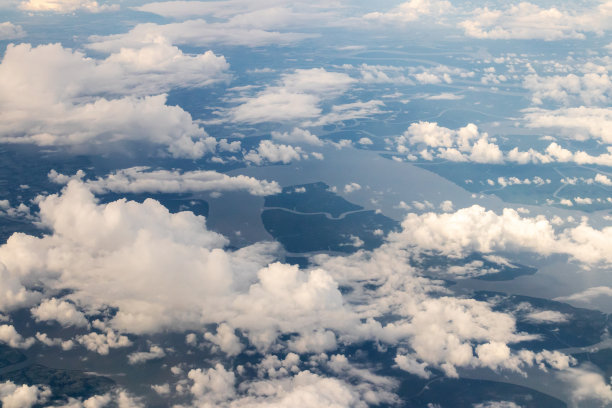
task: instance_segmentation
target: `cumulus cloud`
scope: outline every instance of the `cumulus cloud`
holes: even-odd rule
[[[2,22],[0,25],[0,40],[11,40],[21,38],[27,35],[26,33],[20,25],[16,25],[10,22]]]
[[[33,47],[28,44],[9,45],[0,64],[0,96],[1,114],[0,141],[12,143],[34,143],[40,145],[97,146],[124,140],[142,141],[163,146],[174,156],[199,157],[216,146],[216,141],[193,122],[191,116],[179,107],[166,105],[166,95],[162,93],[174,87],[198,87],[226,80],[228,66],[224,58],[209,52],[195,56],[187,55],[164,40],[140,49],[123,49],[103,60],[92,59],[79,52],[63,48],[59,43]]]
[[[302,371],[294,376],[285,376],[281,378],[251,381],[240,386],[247,391],[239,394],[235,388],[236,379],[233,372],[226,370],[222,365],[218,364],[207,370],[198,369],[189,371],[188,377],[191,382],[190,392],[195,406],[217,406],[227,404],[233,407],[274,407],[299,406],[309,408],[316,408],[324,406],[364,408],[368,406],[358,388],[338,379],[326,377],[307,371]]]
[[[379,23],[396,23],[400,24],[413,22],[424,16],[440,16],[452,10],[451,2],[443,0],[411,0],[401,4],[386,12],[372,12],[363,16],[363,19]]]
[[[570,139],[580,140],[591,139],[591,138],[600,140],[607,144],[612,143],[612,109],[607,108],[587,107],[582,106],[575,108],[564,108],[553,110],[549,110],[536,108],[526,109],[524,117],[526,122],[526,126],[532,128],[542,128],[557,129],[561,131],[561,134]]]
[[[601,404],[601,406],[612,404],[612,387],[606,381],[601,374],[582,368],[573,368],[562,371],[558,375],[561,379],[567,383],[570,388],[572,400],[576,406],[580,406],[596,403]]]
[[[268,26],[257,26],[257,20],[245,20],[230,22],[220,22],[210,23],[203,19],[197,19],[167,24],[144,23],[138,24],[126,33],[103,36],[94,35],[89,38],[91,42],[88,47],[97,51],[110,52],[116,52],[123,48],[138,48],[145,44],[151,43],[155,38],[164,37],[174,44],[180,44],[210,47],[215,44],[256,47],[270,45],[289,45],[319,35],[313,34],[289,32],[270,31]]]
[[[311,133],[310,131],[298,128],[294,128],[291,132],[281,132],[273,131],[271,134],[272,138],[279,141],[287,143],[302,143],[314,145],[319,146],[323,145],[323,141],[319,139],[317,135]]]
[[[522,2],[510,5],[503,10],[484,8],[479,8],[472,11],[473,16],[463,21],[459,25],[469,37],[485,39],[539,39],[551,41],[570,38],[575,39],[585,39],[585,33],[592,33],[601,34],[611,28],[612,7],[610,1],[599,4],[594,10],[579,11],[575,10],[563,10],[553,7],[547,9],[528,2]]]
[[[41,304],[36,307],[31,309],[32,316],[38,321],[56,321],[64,327],[68,326],[85,327],[89,326],[89,323],[85,315],[76,308],[74,304],[68,302],[63,300],[59,300],[55,298],[45,299]]]
[[[367,118],[379,114],[384,113],[380,108],[385,105],[382,101],[376,100],[371,100],[364,102],[360,101],[332,106],[331,111],[323,115],[316,120],[303,122],[303,125],[308,126],[323,126],[328,124],[357,119]]]
[[[115,10],[119,9],[119,4],[100,4],[96,1],[92,0],[27,0],[20,3],[19,8],[28,11],[39,11],[43,12],[48,11],[60,13],[71,13],[77,11],[85,11],[93,13],[104,11]]]
[[[283,144],[276,144],[269,140],[262,140],[256,149],[251,150],[247,153],[244,156],[245,161],[260,165],[265,162],[274,163],[280,163],[287,164],[293,161],[298,161],[304,158],[304,159],[309,156],[303,152],[301,148]]]
[[[27,349],[34,344],[35,340],[34,338],[30,338],[24,339],[15,329],[13,325],[2,324],[0,327],[0,341],[10,346],[10,347]]]
[[[252,97],[240,98],[237,101],[242,103],[226,112],[227,120],[250,123],[275,122],[281,122],[318,117],[322,111],[320,105],[323,100],[333,98],[345,92],[356,80],[344,73],[328,71],[322,68],[315,68],[311,69],[298,69],[291,73],[283,74],[281,78],[276,84],[268,86]]]
[[[565,323],[569,321],[569,316],[563,313],[557,311],[545,310],[535,311],[529,313],[524,317],[525,319],[535,323],[543,323],[548,324]]]
[[[51,395],[51,391],[48,387],[44,386],[31,385],[31,386],[25,384],[21,385],[17,385],[10,381],[6,381],[0,384],[0,401],[4,408],[30,408],[38,404],[44,404]]]
[[[226,323],[222,323],[217,327],[216,334],[209,333],[205,333],[204,338],[218,346],[221,350],[229,356],[233,356],[238,354],[242,351],[244,347],[236,334],[234,329]]]
[[[117,334],[117,333],[110,329],[107,329],[106,332],[100,333],[96,332],[92,332],[85,335],[77,336],[76,340],[88,350],[103,355],[109,355],[110,349],[117,348],[128,347],[132,345],[132,343],[127,336]]]
[[[605,227],[599,230],[588,225],[585,220],[575,227],[569,227],[557,234],[551,221],[542,216],[532,217],[522,217],[516,210],[505,208],[501,215],[476,205],[450,213],[438,214],[434,213],[418,214],[408,214],[402,223],[402,232],[390,235],[390,239],[415,245],[422,249],[433,250],[456,256],[473,252],[490,253],[494,251],[527,251],[542,255],[549,255],[555,253],[568,255],[575,260],[589,264],[599,263],[612,264],[612,258],[605,248],[607,242],[612,236],[612,227]]]
[[[570,295],[555,298],[554,300],[565,302],[577,302],[590,303],[593,299],[598,297],[605,296],[612,297],[612,288],[607,286],[600,286],[596,287],[592,287],[580,292],[574,293]]]
[[[432,160],[435,156],[427,149],[432,148],[436,152],[435,157],[452,161],[465,162],[470,161],[478,163],[500,163],[504,162],[504,156],[498,146],[490,140],[487,133],[481,133],[473,123],[457,130],[448,129],[431,122],[419,122],[411,124],[404,134],[395,139],[396,150],[400,153],[409,155],[417,152],[426,160]]]
[[[584,73],[580,76],[572,73],[564,76],[560,75],[542,76],[536,74],[526,75],[522,85],[532,93],[532,101],[536,104],[541,104],[547,100],[561,103],[565,105],[574,104],[598,105],[606,103],[610,101],[610,93],[612,90],[612,80],[609,75],[607,67],[601,66],[593,65],[583,66]]]
[[[261,351],[268,350],[275,344],[303,353],[330,351],[340,344],[371,340],[407,349],[397,355],[411,355],[409,359],[398,358],[398,364],[407,367],[438,367],[450,376],[457,376],[457,367],[482,367],[519,371],[525,366],[537,365],[562,366],[563,356],[510,351],[508,345],[535,337],[516,332],[515,318],[511,314],[494,311],[489,303],[454,297],[438,282],[427,280],[407,264],[415,244],[420,249],[478,250],[487,252],[504,247],[501,243],[508,239],[530,245],[523,235],[531,236],[534,241],[548,243],[546,224],[533,219],[517,220],[518,214],[506,214],[512,226],[504,228],[498,216],[474,208],[471,216],[460,213],[408,215],[401,233],[391,234],[388,242],[374,252],[362,251],[347,257],[316,256],[311,269],[271,262],[277,245],[261,243],[233,251],[224,248],[228,241],[219,234],[207,230],[204,218],[189,212],[172,214],[157,202],[149,199],[142,203],[121,200],[100,205],[82,181],[72,179],[61,193],[39,199],[40,221],[50,232],[41,238],[15,233],[0,249],[0,256],[9,274],[26,287],[30,281],[54,291],[70,290],[65,299],[95,313],[112,308],[114,313],[94,323],[95,331],[75,337],[75,341],[94,353],[107,354],[113,349],[132,345],[127,333],[141,334],[158,332],[193,330],[207,324],[217,324],[216,333],[206,333],[204,338],[230,355],[236,355],[246,341]],[[469,236],[456,241],[444,235],[456,230]],[[601,239],[600,256],[608,256],[606,237]],[[393,322],[380,323],[389,313],[397,317]],[[340,285],[352,287],[352,291],[342,294]],[[161,355],[151,348],[145,356]]]
[[[151,345],[149,351],[143,352],[136,352],[128,354],[128,360],[129,364],[133,365],[137,364],[141,364],[151,360],[160,359],[166,356],[166,354],[162,348],[156,345]]]
[[[176,170],[152,170],[147,167],[133,167],[125,169],[118,170],[104,177],[84,182],[91,191],[98,194],[110,192],[127,193],[182,193],[212,191],[236,191],[245,190],[254,195],[261,196],[279,193],[281,189],[277,182],[273,181],[260,180],[245,175],[231,176],[213,171],[198,170],[183,172]],[[53,170],[49,173],[49,177],[52,181],[62,184],[67,183],[71,178]]]

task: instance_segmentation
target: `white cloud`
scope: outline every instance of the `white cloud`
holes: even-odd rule
[[[84,327],[89,326],[89,322],[83,313],[77,310],[74,304],[54,298],[49,299],[45,299],[41,304],[36,307],[31,309],[32,316],[34,316],[37,321],[49,321],[53,320],[65,327],[69,326]]]
[[[323,145],[323,141],[317,137],[317,135],[311,133],[310,131],[298,128],[294,128],[291,132],[282,132],[273,131],[271,134],[272,138],[279,141],[287,143],[304,143],[319,146]]]
[[[612,297],[612,288],[607,286],[600,286],[596,287],[592,287],[580,292],[575,293],[567,296],[558,297],[553,300],[565,302],[579,302],[590,303],[593,299],[601,296],[605,296]]]
[[[323,100],[333,98],[345,92],[356,80],[344,73],[328,71],[322,68],[314,68],[312,69],[298,69],[291,73],[283,74],[277,83],[269,86],[252,97],[238,98],[237,101],[242,103],[226,112],[227,120],[250,123],[275,122],[281,122],[318,117],[322,112],[320,105]]]
[[[397,355],[394,360],[398,367],[403,370],[420,377],[425,379],[430,378],[431,374],[430,372],[426,370],[428,364],[423,362],[419,362],[414,356],[408,355]]]
[[[380,23],[396,23],[400,24],[413,22],[418,20],[424,16],[440,16],[450,11],[452,7],[450,2],[443,0],[411,0],[401,4],[394,8],[386,12],[372,12],[363,16],[363,19]]]
[[[282,144],[276,144],[269,140],[263,140],[256,149],[250,151],[246,154],[244,156],[245,161],[251,162],[255,164],[260,165],[266,161],[272,163],[280,163],[287,164],[293,161],[298,161],[303,158],[307,158],[307,155],[303,153],[301,148]]]
[[[85,11],[93,13],[104,11],[115,10],[119,9],[119,4],[100,4],[94,0],[27,0],[20,3],[19,8],[28,11],[50,11],[60,13],[71,13],[77,11]]]
[[[544,100],[549,100],[567,105],[572,104],[579,104],[594,105],[605,104],[610,101],[610,93],[612,90],[612,80],[609,75],[607,68],[598,66],[598,69],[587,70],[581,77],[575,74],[544,76],[540,76],[536,74],[526,75],[522,85],[532,93],[532,101],[536,104],[542,104]]]
[[[41,296],[41,294],[34,291],[27,290],[20,281],[19,277],[9,272],[4,265],[0,261],[0,311],[10,311],[22,307],[34,304]]]
[[[263,380],[257,380],[243,383],[241,387],[247,391],[238,395],[235,388],[235,374],[218,364],[213,368],[206,370],[199,369],[190,371],[188,376],[192,383],[190,391],[193,396],[195,406],[217,406],[226,404],[236,408],[279,407],[298,406],[306,408],[331,407],[345,407],[364,408],[368,406],[359,389],[341,380],[321,376],[307,371],[303,371],[294,376]],[[369,392],[371,387],[366,387]]]
[[[344,104],[332,106],[331,111],[323,115],[314,121],[307,121],[302,124],[306,126],[323,126],[328,124],[357,119],[367,118],[371,116],[383,113],[380,107],[384,106],[384,102],[377,100],[372,100],[364,102],[360,101]]]
[[[152,170],[147,167],[134,167],[118,170],[104,177],[86,181],[85,183],[89,189],[95,193],[117,192],[122,193],[179,193],[213,191],[232,191],[247,190],[250,194],[261,196],[279,193],[281,189],[277,182],[273,181],[259,180],[245,175],[231,176],[213,171],[198,170],[183,172],[176,170]],[[53,181],[64,185],[71,179],[52,170],[49,174],[49,178]]]
[[[110,329],[108,329],[103,333],[92,332],[85,335],[77,336],[76,338],[77,342],[81,344],[90,351],[103,355],[108,355],[110,350],[110,349],[117,348],[128,347],[132,345],[132,343],[127,336],[118,334]]]
[[[170,393],[170,385],[167,383],[163,383],[165,384],[153,385],[151,387],[157,394],[162,396],[169,395]]]
[[[576,406],[583,406],[597,402],[604,406],[612,404],[612,387],[606,381],[601,374],[581,368],[572,368],[563,371],[557,375],[568,384],[568,387],[570,387],[572,400]]]
[[[540,311],[534,311],[529,313],[524,317],[525,319],[535,323],[545,323],[549,324],[554,323],[565,323],[569,321],[569,316],[563,313],[557,311],[545,310]]]
[[[137,364],[141,364],[151,360],[160,359],[166,356],[166,354],[162,348],[156,345],[151,345],[149,351],[143,352],[134,352],[127,355],[129,364],[133,365]]]
[[[216,146],[216,141],[193,122],[191,116],[179,107],[166,105],[166,95],[160,93],[179,86],[203,86],[226,79],[228,66],[224,58],[209,52],[195,56],[186,55],[166,42],[159,41],[141,49],[123,49],[103,60],[95,60],[56,44],[32,47],[28,44],[9,45],[0,64],[0,96],[0,119],[0,141],[14,143],[34,143],[40,145],[73,145],[99,150],[101,145],[127,140],[143,141],[166,147],[174,156],[199,157]]]
[[[51,395],[51,391],[48,387],[35,385],[29,386],[25,384],[21,385],[17,385],[10,381],[6,381],[0,384],[0,400],[3,408],[30,408],[38,404],[44,404]]]
[[[585,33],[593,33],[600,34],[611,28],[612,8],[609,1],[600,4],[595,9],[581,12],[573,10],[561,10],[554,7],[547,9],[528,2],[509,5],[506,9],[502,10],[483,8],[479,8],[472,11],[473,17],[465,20],[459,24],[467,36],[484,39],[530,39],[557,40],[570,38],[579,39],[585,39]]]
[[[520,408],[522,407],[513,402],[509,401],[486,401],[488,402],[480,403],[473,405],[473,408]]]
[[[261,27],[256,25],[257,20],[234,22],[220,22],[210,23],[203,19],[196,19],[187,21],[165,24],[145,23],[139,24],[126,33],[103,36],[95,35],[90,37],[89,48],[99,51],[108,52],[116,52],[123,48],[138,48],[145,44],[148,44],[160,37],[167,38],[172,44],[184,44],[210,47],[216,44],[235,46],[245,46],[256,47],[270,45],[289,45],[309,38],[318,37],[316,34],[270,31],[268,26]]]
[[[460,100],[464,98],[464,95],[460,95],[451,93],[442,93],[440,94],[427,96],[425,99],[430,100]]]
[[[15,329],[13,325],[2,324],[0,327],[0,342],[4,343],[10,346],[10,347],[27,349],[34,344],[35,340],[34,338],[30,338],[24,339]]]
[[[418,151],[425,160],[432,160],[434,157],[428,149],[419,150],[423,146],[436,149],[436,157],[452,161],[470,161],[478,163],[501,163],[505,160],[503,154],[497,145],[489,141],[487,133],[480,133],[476,125],[470,124],[457,130],[448,129],[431,122],[418,122],[410,125],[403,135],[395,138],[396,150],[402,154],[413,154]]]
[[[8,272],[23,284],[36,281],[44,288],[71,291],[67,298],[85,310],[102,312],[110,307],[117,311],[102,322],[94,322],[97,331],[75,337],[76,341],[92,351],[107,355],[114,348],[130,346],[131,342],[125,333],[143,334],[164,331],[193,331],[208,324],[217,324],[217,332],[205,337],[226,352],[237,353],[241,342],[247,342],[260,350],[289,348],[306,353],[333,350],[334,345],[370,340],[403,348],[420,364],[441,369],[449,376],[457,376],[457,367],[483,367],[520,371],[522,367],[536,365],[561,366],[569,361],[559,354],[536,354],[523,350],[507,352],[505,346],[535,337],[516,332],[515,318],[511,314],[494,311],[489,303],[454,297],[438,282],[423,277],[407,263],[415,243],[422,247],[415,250],[442,248],[489,251],[511,247],[498,242],[516,240],[527,246],[532,242],[523,236],[532,233],[534,241],[548,243],[546,224],[538,219],[517,220],[518,214],[507,214],[509,227],[494,214],[476,209],[463,213],[408,215],[402,232],[391,234],[388,242],[374,251],[362,251],[350,256],[315,256],[310,270],[270,261],[277,245],[261,243],[233,251],[223,249],[227,239],[206,229],[205,219],[188,212],[172,214],[154,200],[138,203],[122,200],[100,205],[82,182],[72,179],[61,194],[39,199],[41,224],[50,232],[41,238],[16,233],[0,249],[0,255]],[[456,242],[450,242],[436,227],[469,235]],[[230,384],[229,398],[236,393],[229,375],[216,368],[222,384]],[[609,239],[602,237],[599,256],[608,256]],[[210,382],[201,386],[196,399],[214,397],[207,392]],[[291,401],[284,392],[268,396],[274,401]],[[436,242],[419,242],[420,232]],[[353,287],[353,291],[342,295],[340,285]],[[380,323],[390,313],[396,317],[393,322]],[[214,375],[203,371],[192,375],[196,377]],[[508,238],[504,233],[519,230]],[[362,391],[355,391],[358,402]],[[373,282],[376,289],[367,288]]]
[[[358,140],[358,144],[366,146],[367,145],[372,145],[373,143],[371,139],[367,137],[363,137]]]
[[[387,83],[411,85],[415,83],[403,74],[403,68],[401,67],[377,65],[361,64],[358,68],[361,77],[360,82],[371,84],[383,84]]]
[[[222,323],[217,327],[216,334],[208,333],[204,335],[205,339],[215,344],[225,353],[229,356],[238,355],[244,348],[240,340],[236,335],[234,329],[226,323]]]
[[[605,227],[600,230],[594,229],[584,221],[576,227],[567,228],[559,233],[556,233],[551,222],[543,216],[523,217],[515,210],[507,208],[499,215],[478,205],[474,205],[451,213],[408,214],[402,223],[403,231],[399,233],[392,233],[389,239],[417,246],[421,249],[434,250],[456,256],[473,252],[489,253],[496,251],[527,251],[542,255],[549,255],[554,253],[565,254],[576,260],[587,264],[596,263],[612,264],[612,257],[606,249],[606,242],[612,238],[612,227]]]
[[[361,190],[362,186],[357,183],[353,182],[353,183],[346,184],[344,187],[344,192],[346,193],[350,193],[356,191]]]
[[[612,143],[612,109],[606,108],[586,107],[564,108],[554,110],[548,110],[536,108],[527,109],[524,118],[526,122],[526,126],[532,128],[544,128],[559,129],[562,135],[570,139],[579,140],[592,139],[598,139],[606,143]]]
[[[21,38],[26,36],[26,33],[20,25],[16,25],[8,21],[0,23],[0,40],[11,40]]]
[[[612,186],[612,180],[607,176],[603,174],[599,173],[594,177],[594,181],[603,185],[608,186]]]
[[[63,351],[71,350],[74,346],[74,341],[70,340],[64,340],[60,338],[51,338],[45,333],[37,332],[35,336],[36,339],[47,346],[52,347],[57,346],[61,347]]]

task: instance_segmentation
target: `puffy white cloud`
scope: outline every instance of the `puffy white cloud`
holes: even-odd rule
[[[188,377],[193,383],[190,388],[190,392],[199,406],[214,406],[227,401],[235,396],[235,376],[233,372],[227,370],[220,364],[216,364],[216,366],[207,370],[197,369],[189,370]]]
[[[298,69],[291,73],[283,74],[281,78],[276,84],[268,86],[263,90],[251,97],[237,99],[241,104],[224,113],[227,120],[251,123],[259,123],[272,121],[281,122],[318,117],[322,112],[320,105],[323,100],[335,97],[345,92],[356,80],[344,73],[328,71],[322,68],[314,68],[312,69]]]
[[[540,76],[536,74],[526,75],[522,85],[532,93],[532,101],[537,104],[541,104],[545,100],[550,100],[568,105],[572,103],[577,103],[589,105],[595,105],[604,104],[610,101],[610,93],[612,90],[612,80],[609,75],[608,69],[602,66],[597,66],[597,69],[587,70],[581,77],[575,74],[544,76]]]
[[[507,208],[499,215],[478,205],[474,205],[451,213],[438,214],[434,213],[418,214],[408,214],[402,223],[402,232],[390,234],[389,238],[395,241],[417,246],[424,250],[433,250],[456,256],[475,251],[485,253],[496,251],[527,251],[542,255],[549,255],[555,253],[568,255],[578,261],[585,263],[612,263],[612,257],[605,249],[605,242],[612,237],[612,227],[605,227],[599,230],[590,226],[584,221],[576,227],[567,228],[559,233],[555,232],[552,222],[542,216],[532,217],[523,217],[515,210]]]
[[[21,282],[18,276],[12,275],[0,261],[0,311],[8,311],[33,304],[40,299],[41,294],[34,291],[27,290],[25,286]]]
[[[30,408],[38,404],[44,404],[51,395],[51,391],[48,387],[35,385],[29,386],[25,384],[21,385],[17,385],[10,381],[0,383],[0,401],[2,404],[3,408]]]
[[[303,272],[289,265],[275,264],[262,269],[271,259],[270,254],[278,248],[274,243],[261,243],[232,252],[222,249],[228,241],[220,235],[206,229],[204,217],[188,212],[172,214],[157,202],[149,199],[143,203],[129,202],[122,200],[100,205],[82,182],[72,179],[60,195],[50,195],[39,202],[41,223],[53,233],[41,238],[16,233],[0,249],[0,255],[10,274],[25,283],[35,280],[50,288],[72,290],[69,298],[87,310],[103,310],[107,307],[117,308],[117,313],[104,323],[107,328],[103,333],[93,332],[75,339],[90,350],[105,354],[110,348],[129,346],[130,340],[111,329],[134,333],[156,332],[162,330],[187,330],[208,323],[226,323],[246,334],[253,344],[266,347],[274,342],[278,333],[287,332],[308,334],[325,327],[337,327],[337,320],[348,326],[347,312],[342,306],[342,297],[333,279],[323,271]],[[209,339],[231,353],[237,346],[221,325],[220,332]],[[278,309],[279,301],[285,305]]]
[[[35,338],[30,338],[24,339],[15,329],[13,325],[2,324],[0,327],[0,341],[10,346],[10,347],[27,349],[35,342]]]
[[[256,149],[250,151],[244,155],[244,159],[249,162],[259,165],[266,161],[272,163],[280,163],[287,164],[293,161],[298,161],[304,158],[308,158],[307,154],[303,153],[301,148],[282,144],[276,144],[269,140],[262,140]]]
[[[76,340],[89,350],[97,353],[103,355],[109,354],[110,349],[115,348],[130,347],[132,343],[127,336],[117,334],[117,333],[110,329],[107,329],[107,331],[103,333],[92,332],[85,335],[77,336]]]
[[[245,348],[236,334],[234,329],[226,323],[222,323],[217,327],[216,334],[209,333],[205,333],[204,338],[209,341],[215,344],[225,353],[229,356],[233,356],[239,354]]]
[[[105,177],[86,181],[85,184],[95,193],[117,192],[124,193],[181,193],[211,191],[230,191],[245,190],[254,195],[267,195],[279,193],[281,189],[277,182],[273,181],[259,180],[245,175],[231,176],[213,171],[198,170],[183,172],[176,170],[152,170],[147,167],[134,167],[115,171]],[[61,184],[66,183],[71,179],[52,170],[49,174],[50,179]]]
[[[52,320],[56,321],[63,326],[68,326],[85,327],[89,326],[89,322],[83,313],[76,309],[75,305],[63,300],[59,300],[55,298],[46,299],[39,305],[31,309],[32,316],[34,316],[37,321],[48,321]]]
[[[430,378],[431,374],[429,371],[427,371],[428,364],[424,362],[419,362],[414,356],[410,355],[397,355],[394,360],[400,369],[425,379]]]
[[[535,323],[565,323],[569,321],[569,316],[563,313],[557,311],[545,310],[540,311],[534,311],[529,313],[524,317],[525,319]]]
[[[87,47],[98,51],[115,52],[123,48],[138,48],[145,44],[151,43],[155,38],[163,37],[175,44],[186,44],[200,46],[211,46],[215,44],[256,47],[274,44],[279,45],[287,45],[310,38],[319,36],[315,34],[269,31],[267,27],[256,26],[256,20],[246,21],[222,22],[210,23],[203,19],[197,19],[180,22],[166,24],[144,23],[138,24],[127,33],[99,36],[90,36],[91,43]]]
[[[459,25],[469,37],[488,39],[530,39],[557,40],[569,38],[584,39],[587,32],[601,34],[612,27],[610,23],[612,15],[612,4],[608,1],[598,5],[595,9],[581,12],[573,10],[561,10],[554,7],[546,9],[528,2],[522,2],[510,5],[503,10],[484,8],[479,8],[472,11],[473,17],[462,21]]]
[[[26,33],[20,25],[16,25],[8,21],[0,23],[0,40],[11,40],[21,38],[27,35]]]
[[[612,388],[600,374],[583,368],[570,368],[559,373],[558,376],[567,383],[570,388],[572,401],[578,406],[582,406],[595,403],[602,404],[599,406],[604,406],[612,404]]]
[[[400,84],[405,84],[410,85],[414,83],[403,73],[403,68],[401,67],[376,65],[362,64],[358,67],[361,77],[360,82],[371,84],[383,84],[387,83]]]
[[[480,403],[473,405],[473,408],[521,408],[520,406],[515,403],[511,401],[486,401],[488,402]]]
[[[527,127],[534,128],[550,128],[560,130],[562,134],[571,139],[582,140],[593,138],[598,139],[606,143],[612,143],[612,109],[606,108],[586,107],[585,106],[574,108],[563,108],[555,110],[549,110],[534,108],[526,110],[524,117]]]
[[[350,193],[356,191],[361,190],[362,186],[357,183],[353,182],[353,183],[346,184],[344,187],[344,192],[346,193]]]
[[[50,11],[60,13],[70,13],[76,11],[85,11],[93,13],[104,11],[120,9],[118,4],[100,4],[94,0],[27,0],[21,2],[19,6],[20,9],[28,11]]]
[[[612,180],[607,176],[603,174],[599,173],[594,177],[594,181],[597,183],[599,183],[606,186],[612,186]]]
[[[595,298],[602,296],[607,296],[612,297],[612,288],[607,286],[600,286],[596,287],[592,287],[580,292],[575,293],[567,296],[558,297],[553,300],[565,302],[580,302],[589,303]]]
[[[380,23],[408,23],[413,22],[419,19],[423,16],[440,16],[450,11],[452,8],[450,1],[440,0],[411,0],[401,4],[386,12],[372,12],[363,16],[363,19]]]
[[[170,385],[167,383],[163,383],[165,384],[153,385],[151,387],[158,395],[162,395],[162,396],[171,394],[170,393]]]
[[[99,149],[101,144],[127,140],[143,141],[164,146],[175,156],[199,157],[217,145],[192,119],[190,115],[179,107],[166,105],[166,96],[160,93],[178,86],[203,86],[227,79],[228,65],[223,57],[218,57],[211,52],[191,57],[163,40],[140,49],[123,49],[103,60],[88,59],[84,54],[53,44],[32,47],[28,44],[9,45],[0,64],[0,96],[1,118],[0,141],[15,143],[33,143],[41,145],[76,145]]]
[[[72,340],[63,340],[60,338],[51,338],[45,333],[37,332],[35,336],[37,340],[49,347],[59,346],[65,351],[73,349],[74,343]]]
[[[489,343],[503,351],[503,346],[533,337],[516,332],[515,319],[511,314],[494,311],[489,303],[453,297],[440,283],[421,277],[408,263],[415,244],[424,249],[478,250],[485,252],[512,247],[505,240],[531,245],[521,234],[534,234],[533,240],[546,243],[558,239],[554,236],[546,240],[547,224],[538,219],[521,219],[517,213],[506,214],[510,222],[482,209],[470,209],[448,214],[408,215],[401,233],[390,234],[389,241],[374,252],[362,251],[347,257],[317,256],[313,268],[303,270],[295,266],[271,262],[276,245],[262,243],[232,251],[223,248],[227,239],[206,229],[205,219],[188,212],[172,214],[154,200],[138,203],[122,200],[100,205],[82,181],[71,180],[61,194],[39,199],[41,224],[50,232],[41,238],[15,233],[0,249],[0,256],[9,274],[26,286],[32,281],[54,291],[68,289],[71,293],[66,297],[87,311],[116,310],[104,321],[93,324],[97,331],[75,337],[76,341],[92,351],[107,355],[111,349],[132,345],[125,333],[151,333],[166,330],[196,330],[207,324],[218,324],[216,333],[206,335],[207,339],[229,354],[239,353],[240,343],[245,341],[263,351],[274,345],[306,353],[332,350],[336,345],[371,340],[405,348],[422,369],[438,367],[450,376],[456,376],[458,367],[478,366],[519,371],[524,366],[536,364],[560,364],[560,357],[512,352],[503,364],[495,360],[492,347],[477,349],[478,345]],[[453,241],[435,228],[459,231],[469,236]],[[608,256],[608,239],[603,237],[598,256]],[[392,322],[381,323],[381,318],[390,314],[398,318]],[[338,285],[349,286],[354,290],[342,295]],[[224,384],[234,383],[217,368]],[[285,394],[273,394],[272,400],[285,401]],[[278,339],[281,333],[290,336],[285,340]],[[367,283],[375,283],[376,289],[367,288]],[[505,233],[520,229],[508,238]],[[483,228],[479,236],[474,227]],[[236,331],[244,338],[238,341]]]
[[[246,389],[245,393],[237,393],[235,387],[235,374],[218,364],[213,368],[206,370],[199,369],[190,371],[188,377],[193,382],[190,391],[193,396],[195,406],[213,406],[226,405],[237,408],[276,407],[298,406],[307,408],[330,407],[349,407],[364,408],[368,406],[360,392],[353,386],[343,381],[333,378],[324,377],[307,371],[303,371],[294,376],[267,380],[254,381],[242,384],[241,388]]]
[[[364,102],[360,101],[344,104],[332,106],[331,111],[323,115],[316,120],[303,122],[303,125],[308,126],[323,126],[327,124],[357,119],[361,119],[383,113],[383,111],[379,108],[385,104],[381,101],[377,100],[372,100]]]
[[[425,146],[419,153],[425,160],[432,160],[435,156],[426,148],[433,148],[436,152],[436,157],[448,160],[461,162],[468,161],[479,163],[503,163],[504,155],[496,144],[489,141],[488,133],[480,133],[476,125],[470,124],[457,130],[441,127],[437,123],[427,122],[418,122],[410,125],[403,135],[395,138],[396,150],[402,154],[412,154]]]
[[[320,146],[323,145],[323,141],[314,134],[313,135],[310,131],[298,128],[294,128],[291,132],[282,132],[273,131],[271,134],[272,138],[279,141],[287,143],[303,143]]]
[[[156,359],[160,359],[166,356],[165,351],[160,347],[156,345],[151,345],[149,351],[143,352],[134,352],[127,355],[129,364],[139,364],[144,363],[148,361]]]

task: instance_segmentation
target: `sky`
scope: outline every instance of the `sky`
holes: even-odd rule
[[[612,407],[609,318],[612,308],[612,1],[525,2],[411,0],[406,2],[243,0],[191,1],[107,0],[5,0],[0,2],[0,267],[0,344],[25,356],[23,361],[4,364],[0,352],[0,402],[2,407],[431,407]],[[112,380],[113,386],[74,393],[43,376],[25,381],[19,372],[37,365]]]

